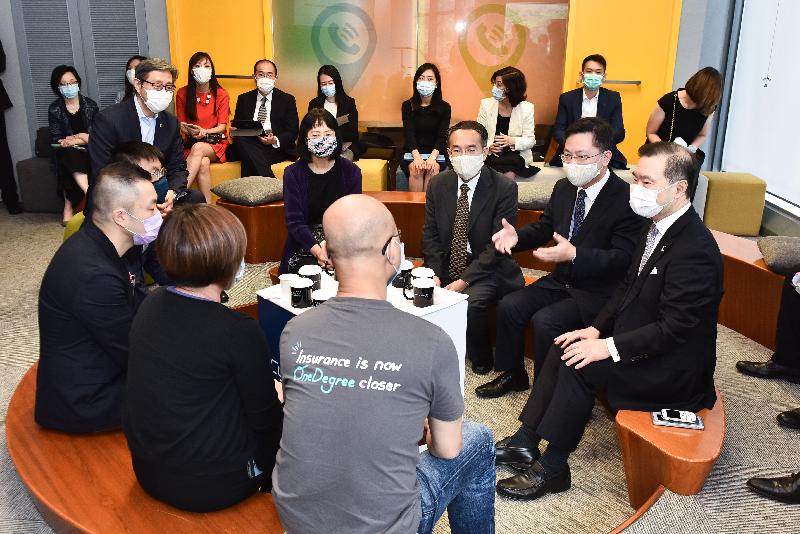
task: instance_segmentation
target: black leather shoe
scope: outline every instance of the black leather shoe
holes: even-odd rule
[[[538,448],[535,449],[523,447],[510,447],[507,445],[513,436],[509,436],[496,443],[496,465],[506,465],[518,471],[524,471],[531,467],[531,465],[539,459],[540,455]]]
[[[562,471],[554,475],[549,475],[537,460],[529,469],[524,472],[509,478],[498,481],[496,487],[497,493],[502,496],[523,500],[532,500],[540,497],[548,493],[556,493],[568,490],[571,486],[571,474],[568,466]]]
[[[20,205],[16,203],[12,204],[7,204],[6,206],[9,213],[9,214],[14,215],[22,213],[23,211]]]
[[[480,375],[485,375],[492,371],[493,367],[493,361],[472,361],[471,367],[473,372]]]
[[[758,493],[772,499],[787,503],[800,503],[800,473],[794,473],[785,477],[769,478],[753,478],[747,481],[747,486]]]
[[[759,362],[741,361],[737,362],[736,367],[738,371],[744,374],[760,378],[780,378],[788,380],[795,383],[800,383],[800,369],[785,366],[775,363],[771,359],[766,362]]]
[[[791,429],[800,430],[800,408],[795,408],[795,409],[782,412],[777,416],[777,420],[780,426]]]
[[[530,388],[529,378],[526,371],[519,374],[511,371],[505,371],[493,380],[476,388],[476,395],[481,398],[498,398],[512,391],[524,391]]]

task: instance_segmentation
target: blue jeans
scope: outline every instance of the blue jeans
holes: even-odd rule
[[[495,529],[495,450],[492,433],[486,426],[478,423],[464,421],[462,429],[462,449],[458,456],[451,460],[440,459],[426,452],[421,455],[416,469],[420,493],[422,514],[418,530],[418,534],[428,534],[447,508],[450,527],[452,534],[493,534]]]

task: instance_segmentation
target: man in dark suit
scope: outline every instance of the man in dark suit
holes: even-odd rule
[[[204,202],[204,198],[199,191],[187,189],[187,171],[182,140],[179,133],[179,123],[176,117],[165,110],[171,102],[175,89],[174,81],[177,77],[177,70],[163,59],[143,60],[137,67],[134,82],[134,97],[104,109],[95,116],[88,148],[91,160],[91,171],[86,213],[91,213],[93,185],[101,169],[111,161],[112,152],[118,144],[133,141],[142,141],[155,146],[164,154],[166,174],[169,186],[165,201],[158,206],[163,215],[167,215],[176,201],[184,201],[193,203]]]
[[[156,194],[147,171],[126,163],[114,163],[104,168],[97,176],[93,212],[78,231],[61,245],[44,274],[39,295],[40,358],[37,379],[35,419],[41,426],[72,433],[94,432],[118,428],[121,422],[121,404],[128,358],[128,333],[134,316],[144,296],[135,290],[136,279],[124,257],[136,246],[152,242],[160,226],[161,216],[156,206]]]
[[[694,411],[713,407],[716,401],[714,382],[718,309],[723,291],[723,263],[716,241],[692,207],[689,198],[690,184],[698,178],[692,154],[673,143],[661,142],[641,146],[629,203],[637,214],[653,219],[648,228],[643,232],[627,275],[590,327],[558,335],[546,359],[542,373],[520,417],[521,430],[497,444],[497,464],[512,464],[523,473],[497,482],[497,493],[520,499],[534,499],[551,492],[565,491],[571,484],[568,455],[577,448],[592,411],[596,394],[604,392],[612,409],[653,411],[667,408]],[[541,458],[538,449],[540,437],[550,443]]]
[[[579,78],[583,87],[566,92],[560,95],[557,115],[553,130],[553,136],[559,145],[556,153],[549,163],[552,166],[563,166],[559,155],[563,153],[566,129],[576,120],[586,117],[600,117],[610,124],[613,134],[613,140],[612,155],[609,167],[613,169],[627,169],[627,161],[624,155],[618,150],[616,145],[624,140],[625,134],[622,112],[621,96],[618,92],[600,87],[606,73],[606,60],[602,55],[594,54],[584,58]]]
[[[507,222],[503,223],[504,228],[493,237],[498,251],[507,253],[535,249],[533,255],[543,261],[556,263],[555,271],[532,284],[503,298],[497,307],[497,335],[494,367],[501,375],[476,389],[476,395],[485,398],[496,398],[513,390],[522,391],[529,388],[529,379],[524,364],[524,336],[527,325],[533,318],[535,371],[538,375],[554,337],[566,331],[582,327],[590,323],[611,295],[628,268],[637,239],[645,220],[632,212],[628,202],[629,185],[606,168],[611,155],[612,131],[606,122],[597,118],[583,118],[574,123],[567,129],[565,154],[567,177],[556,184],[550,200],[540,220],[517,230]],[[552,239],[556,241],[556,246],[540,248]]]
[[[467,354],[476,372],[485,373],[491,369],[492,363],[491,343],[487,335],[487,306],[505,295],[524,286],[524,280],[520,268],[512,258],[497,253],[490,237],[500,229],[502,220],[515,221],[517,210],[517,187],[515,182],[484,165],[484,161],[488,154],[488,133],[482,125],[474,121],[463,121],[450,128],[448,139],[448,151],[453,168],[431,178],[426,197],[426,214],[423,232],[423,253],[425,264],[435,272],[437,282],[445,285],[447,289],[469,295],[467,318]]]
[[[256,137],[236,137],[232,145],[242,164],[242,176],[256,175],[261,176],[274,176],[271,167],[274,163],[296,159],[295,144],[299,129],[296,102],[293,96],[274,87],[278,77],[277,66],[271,61],[263,58],[255,63],[253,75],[257,88],[238,96],[233,121],[255,121],[261,123],[265,133]]]

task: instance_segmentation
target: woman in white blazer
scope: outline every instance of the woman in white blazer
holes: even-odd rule
[[[512,178],[531,178],[540,168],[533,166],[532,148],[535,143],[535,135],[534,108],[533,104],[525,100],[527,86],[524,74],[518,68],[506,67],[495,72],[491,77],[493,97],[482,99],[477,120],[488,130],[490,145],[490,155],[486,161],[488,166]]]

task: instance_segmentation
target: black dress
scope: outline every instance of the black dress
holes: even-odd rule
[[[680,136],[687,144],[691,144],[703,128],[708,117],[696,109],[686,109],[681,103],[677,95],[681,89],[666,94],[658,100],[658,104],[665,113],[665,118],[656,133],[664,141],[673,141]],[[698,149],[695,157],[700,165],[705,157],[704,152]]]
[[[450,125],[451,113],[451,106],[446,101],[433,102],[428,106],[414,109],[411,98],[403,102],[401,107],[403,127],[405,140],[404,153],[417,150],[422,154],[430,154],[434,148],[438,150],[440,155],[447,157],[447,132]],[[409,166],[411,162],[401,158],[400,166],[404,173],[409,177]],[[449,164],[447,160],[440,164],[440,170],[445,170]]]
[[[73,147],[56,149],[56,159],[58,167],[58,186],[57,193],[60,198],[66,197],[72,204],[77,204],[83,198],[84,193],[74,180],[74,173],[88,174],[90,167],[90,159],[85,145],[80,145],[80,148]],[[72,135],[89,132],[88,130],[82,106],[75,114],[67,113]]]
[[[527,167],[524,159],[518,151],[505,147],[498,156],[491,152],[486,161],[487,166],[500,173],[511,172],[522,178],[528,178],[537,173],[539,169],[535,166]],[[508,135],[510,121],[510,117],[505,117],[498,114],[496,125],[496,134],[501,134]]]

